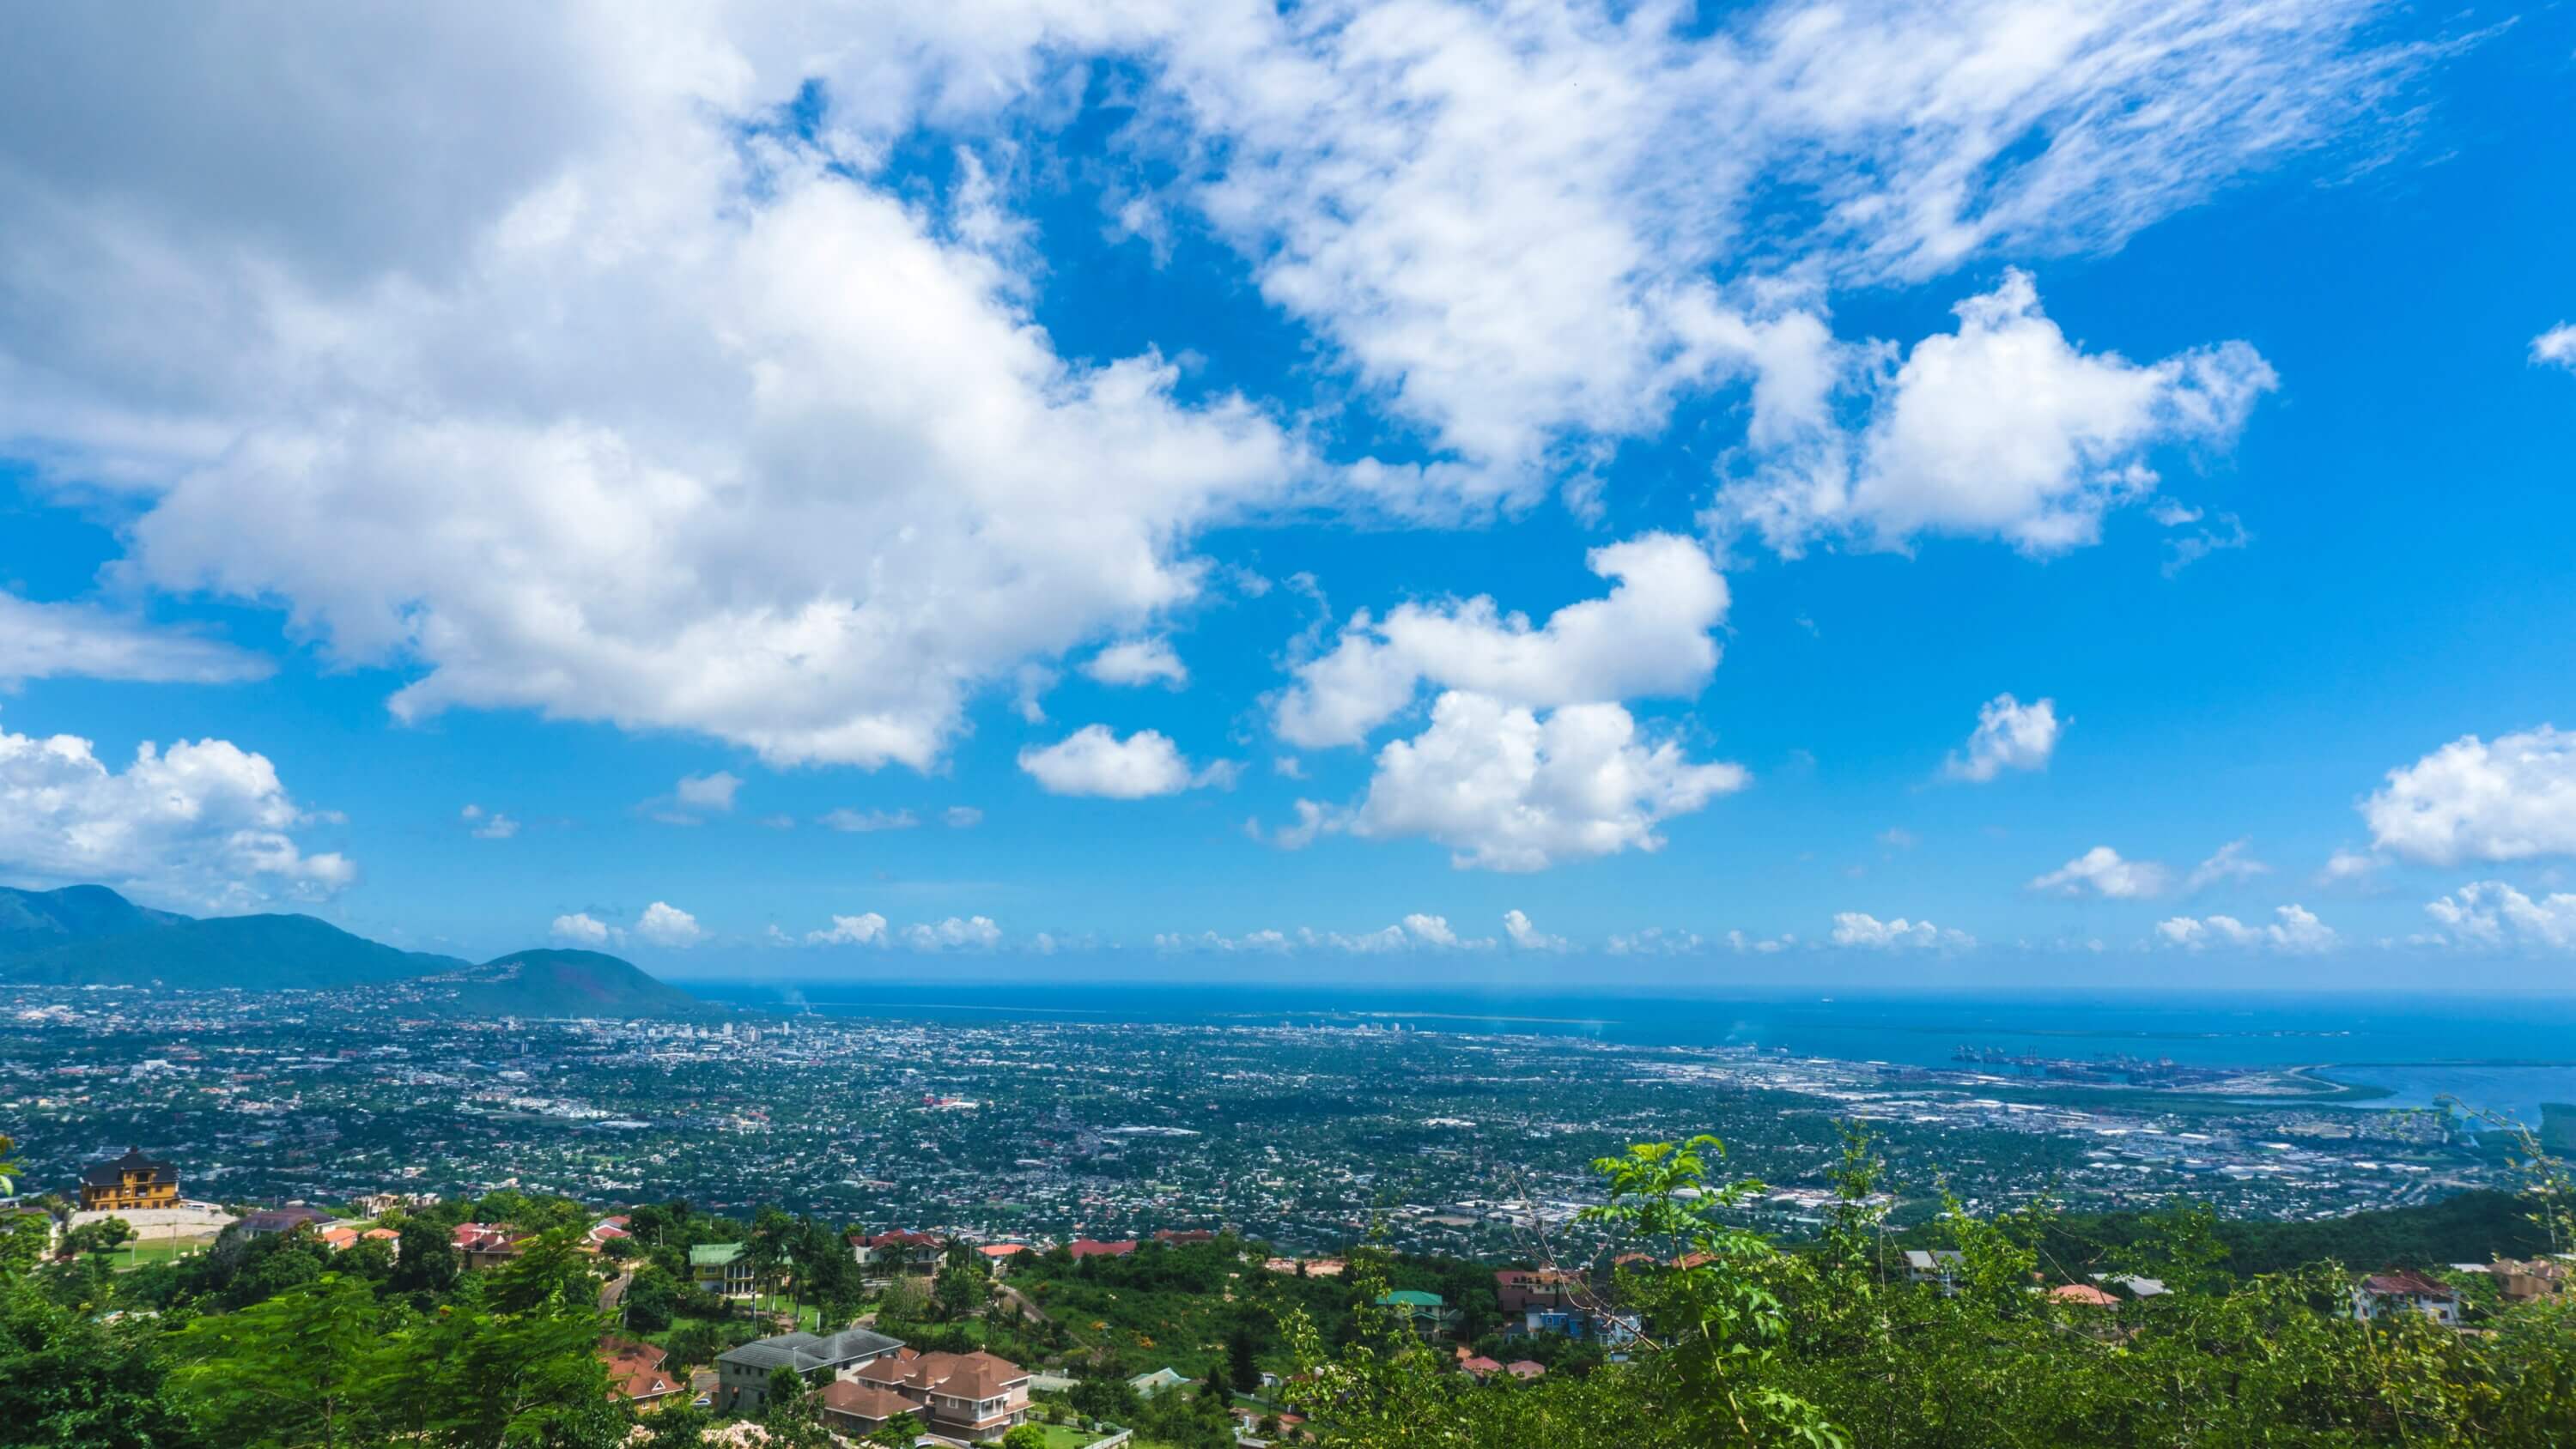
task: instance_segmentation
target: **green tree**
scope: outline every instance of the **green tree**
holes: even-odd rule
[[[451,1231],[425,1219],[407,1218],[398,1231],[395,1263],[389,1278],[390,1286],[399,1291],[430,1295],[446,1294],[453,1288],[463,1268]]]
[[[947,1246],[933,1287],[933,1304],[940,1317],[953,1320],[965,1317],[983,1306],[988,1290],[987,1272],[979,1251],[961,1239],[952,1239]]]
[[[1000,1441],[1000,1449],[1047,1449],[1048,1437],[1044,1429],[1035,1423],[1024,1423],[1013,1427],[1003,1435]]]
[[[1091,1419],[1133,1426],[1140,1411],[1139,1397],[1125,1380],[1114,1376],[1085,1377],[1076,1382],[1068,1394],[1068,1400],[1077,1411]]]
[[[64,1247],[73,1252],[88,1255],[101,1255],[114,1252],[135,1239],[135,1229],[122,1217],[108,1217],[92,1221],[72,1229],[64,1235]]]
[[[363,1280],[333,1273],[233,1313],[199,1318],[189,1325],[180,1345],[189,1363],[172,1377],[173,1394],[219,1443],[249,1446],[337,1446],[369,1442],[374,1428],[373,1403],[389,1389],[375,1380],[374,1354],[379,1342],[375,1296]]]
[[[164,1394],[167,1367],[157,1333],[139,1319],[110,1322],[57,1302],[23,1282],[0,1286],[0,1445],[10,1449],[197,1449],[208,1442]]]
[[[34,1269],[46,1256],[50,1234],[46,1216],[35,1212],[0,1212],[0,1289]]]
[[[1231,1388],[1237,1392],[1248,1394],[1258,1389],[1261,1381],[1252,1334],[1246,1326],[1239,1324],[1232,1330],[1228,1340],[1228,1377]]]
[[[646,1334],[659,1334],[669,1329],[675,1320],[679,1301],[679,1286],[658,1267],[647,1266],[636,1273],[622,1300],[624,1322],[628,1328]]]
[[[751,1231],[746,1239],[746,1253],[753,1272],[756,1300],[760,1295],[777,1296],[782,1279],[787,1277],[796,1240],[796,1221],[792,1216],[773,1206],[762,1206],[755,1215]]]
[[[789,1367],[781,1366],[772,1371],[759,1424],[771,1449],[832,1449],[832,1438],[822,1423],[818,1399],[813,1387]]]
[[[606,1367],[593,1350],[608,1324],[596,1306],[597,1283],[572,1227],[544,1233],[513,1262],[468,1277],[450,1302],[388,1339],[379,1353],[380,1372],[403,1388],[391,1414],[400,1435],[439,1449],[523,1445],[560,1449],[604,1449],[620,1440],[627,1420],[624,1409],[610,1402]]]
[[[1636,1297],[1662,1337],[1648,1361],[1667,1387],[1670,1410],[1708,1442],[1844,1442],[1821,1408],[1769,1381],[1790,1325],[1778,1284],[1795,1272],[1769,1240],[1720,1216],[1762,1192],[1762,1184],[1748,1179],[1711,1185],[1711,1166],[1725,1155],[1720,1140],[1703,1134],[1679,1144],[1642,1144],[1593,1164],[1605,1180],[1608,1202],[1583,1212],[1585,1220],[1627,1230],[1665,1249],[1669,1267],[1637,1285]]]

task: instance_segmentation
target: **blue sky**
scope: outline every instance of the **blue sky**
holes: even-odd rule
[[[2562,10],[2426,13],[2359,3],[1676,8],[1390,2],[1356,6],[727,7],[689,18],[435,15],[280,36],[215,6],[139,40],[72,11],[36,22],[0,77],[0,873],[30,886],[93,878],[183,910],[305,909],[384,939],[477,955],[544,940],[604,946],[676,975],[1099,974],[1529,980],[2563,987],[2576,953],[2576,524],[2567,453],[2576,406],[2574,31]]]

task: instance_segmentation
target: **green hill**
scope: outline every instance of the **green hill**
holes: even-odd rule
[[[462,965],[400,985],[405,996],[459,1015],[517,1015],[543,1017],[682,1017],[711,1014],[719,1008],[654,978],[620,957],[580,950],[534,949],[509,954],[477,965]]]
[[[172,923],[70,942],[0,960],[0,983],[110,985],[263,991],[290,989],[320,990],[420,976],[461,966],[456,958],[404,951],[351,934],[320,920],[304,915],[254,915],[200,919],[171,918]]]
[[[453,1015],[639,1017],[720,1015],[721,1008],[657,980],[623,959],[596,952],[542,949],[515,952],[478,964],[443,955],[407,951],[363,938],[306,915],[270,914],[199,919],[137,906],[106,886],[85,885],[44,892],[0,888],[0,985],[152,986],[187,990],[383,990],[391,1007]]]
[[[186,916],[136,906],[112,889],[96,885],[79,885],[41,892],[0,887],[0,959],[76,942],[143,931],[188,921]]]

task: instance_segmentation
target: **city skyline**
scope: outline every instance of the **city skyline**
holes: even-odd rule
[[[335,28],[179,15],[138,35],[76,10],[27,17],[0,96],[0,742],[0,884],[98,883],[191,914],[301,910],[397,945],[477,956],[544,943],[612,950],[675,978],[1074,974],[1108,961],[1174,978],[1451,980],[1460,966],[1580,990],[1611,956],[1648,981],[2563,989],[2576,954],[2576,617],[2567,444],[2576,415],[2576,199],[2532,180],[2576,169],[2566,16],[2438,16],[2347,2],[1923,10],[1476,8],[1423,0],[1347,11],[1030,5],[921,13],[412,15]]]

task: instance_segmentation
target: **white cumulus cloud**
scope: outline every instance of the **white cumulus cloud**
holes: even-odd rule
[[[2491,744],[2475,735],[2463,736],[2413,763],[2387,772],[2386,785],[2362,801],[2359,807],[2378,848],[2419,862],[2447,866],[2463,861],[2504,862],[2542,856],[2576,854],[2576,737],[2544,724],[2535,730],[2498,736]]]
[[[2576,324],[2561,323],[2535,336],[2530,345],[2530,358],[2533,365],[2553,365],[2576,370]]]
[[[2030,889],[2076,895],[2089,891],[2110,898],[2137,898],[2161,894],[2170,885],[2170,873],[2161,863],[2125,859],[2109,846],[2096,846],[2064,865],[2031,881]]]
[[[242,10],[186,16],[129,41],[113,81],[95,66],[104,33],[68,12],[14,34],[12,81],[0,94],[0,432],[68,474],[113,477],[136,498],[124,579],[283,607],[332,662],[386,666],[409,678],[391,704],[407,720],[467,706],[690,732],[750,747],[768,762],[936,765],[973,690],[1189,601],[1203,586],[1195,534],[1306,488],[1311,463],[1264,409],[1230,394],[1176,400],[1177,367],[1156,352],[1069,362],[1037,325],[1000,189],[969,160],[954,194],[925,205],[884,183],[869,150],[948,96],[988,106],[1026,93],[1041,46],[1145,43],[1145,27],[1110,15],[890,15],[877,7],[792,12],[758,7],[685,13],[377,16],[320,31]],[[818,79],[833,113],[809,134],[779,123],[781,110]]]
[[[1979,722],[1962,754],[1952,754],[1945,763],[1945,772],[1950,778],[1982,783],[1992,781],[2007,769],[2026,771],[2044,769],[2066,724],[2057,717],[2053,700],[2045,697],[2025,707],[2010,693],[2003,693],[1979,708]]]
[[[2576,951],[2576,894],[2559,892],[2536,898],[2500,881],[2470,883],[2426,905],[2424,910],[2457,944],[2490,948],[2517,947]]]
[[[1885,921],[1863,912],[1836,912],[1829,938],[1835,945],[1864,949],[1965,949],[1976,945],[1973,937],[1963,932],[1939,927],[1929,921],[1910,921],[1902,916]]]
[[[1454,866],[1513,871],[1542,870],[1556,861],[1662,848],[1657,825],[1745,787],[1750,776],[1739,764],[1690,762],[1677,742],[1646,738],[1626,709],[1616,704],[1567,705],[1541,717],[1531,710],[1465,691],[1449,691],[1436,700],[1429,725],[1420,735],[1383,746],[1365,796],[1345,817],[1310,816],[1300,821],[1304,839],[1335,824],[1364,837],[1424,836],[1452,849]]]
[[[1156,637],[1118,641],[1103,649],[1081,667],[1084,674],[1101,683],[1125,686],[1139,686],[1160,682],[1177,689],[1186,685],[1189,677],[1186,668],[1167,639]]]
[[[1826,429],[1791,445],[1752,476],[1721,489],[1712,517],[1718,527],[1749,527],[1774,548],[1794,555],[1819,535],[1849,534],[1872,546],[1900,548],[1921,534],[1994,537],[2039,556],[2094,543],[2109,509],[2151,496],[2159,480],[2146,459],[2155,447],[2180,444],[2225,445],[2239,433],[2259,396],[2277,385],[2273,371],[2250,346],[2235,341],[2142,365],[2076,348],[2041,310],[2032,277],[2015,269],[1993,291],[1958,304],[1959,330],[1921,340],[1873,400],[1868,421],[1855,439]]]
[[[1484,597],[1438,604],[1403,603],[1378,620],[1363,610],[1344,628],[1332,650],[1295,668],[1295,682],[1275,700],[1274,725],[1284,739],[1307,748],[1359,743],[1377,726],[1412,702],[1421,686],[1469,691],[1530,709],[1649,696],[1689,696],[1707,685],[1720,655],[1710,632],[1728,611],[1728,586],[1707,553],[1693,541],[1669,534],[1650,534],[1590,551],[1586,563],[1595,574],[1617,581],[1607,596],[1566,605],[1540,626]]]
[[[40,880],[108,883],[201,905],[249,904],[274,894],[314,897],[331,894],[355,879],[356,866],[339,852],[309,852],[295,836],[318,818],[295,804],[268,758],[219,739],[175,742],[166,749],[145,741],[121,771],[98,759],[90,740],[65,733],[41,738],[0,729],[0,868]]]
[[[2156,928],[2158,939],[2167,945],[2197,951],[2216,945],[2299,954],[2319,954],[2340,944],[2337,933],[2305,908],[2295,903],[2276,907],[2274,921],[2251,926],[2230,915],[2211,915],[2198,918],[2179,916],[2161,921]]]
[[[633,929],[638,938],[653,944],[677,948],[689,947],[704,939],[705,933],[693,914],[657,900],[644,910]]]
[[[902,942],[913,950],[932,951],[955,949],[989,949],[998,945],[1002,937],[1001,930],[992,919],[979,915],[967,918],[951,917],[937,922],[912,924],[903,929]]]
[[[581,947],[597,947],[622,936],[623,932],[584,912],[560,915],[554,918],[550,927],[550,935],[557,941]]]
[[[1121,741],[1108,726],[1093,723],[1052,745],[1024,747],[1018,754],[1018,765],[1051,794],[1136,799],[1178,793],[1198,785],[1232,783],[1232,770],[1222,763],[1194,773],[1172,739],[1153,729],[1139,730]]]
[[[1159,72],[1180,113],[1160,136],[1192,179],[1179,194],[1254,264],[1263,297],[1311,326],[1393,413],[1419,422],[1457,463],[1442,479],[1465,501],[1522,501],[1547,486],[1546,455],[1660,429],[1677,400],[1750,381],[1757,416],[1815,410],[1853,366],[1831,358],[1820,288],[1930,278],[2003,248],[2022,255],[2106,247],[2241,176],[2330,143],[2375,155],[2398,81],[2428,53],[2366,38],[2383,5],[2366,0],[2287,0],[2252,15],[2227,0],[2073,6],[2036,0],[1963,5],[1750,4],[1702,25],[1687,6],[1329,2],[1195,20]],[[1991,484],[1887,471],[1890,508],[1920,516],[1931,491],[1961,495],[1946,510],[1972,522],[1971,495],[2054,493],[2019,532],[2037,542],[2080,513],[2086,481],[2047,476],[2049,442],[1990,431],[2004,474]],[[2135,409],[1973,396],[1980,419],[2014,402],[2079,475],[2115,467]],[[2157,421],[2186,425],[2187,399]]]
[[[12,32],[0,147],[0,437],[54,478],[115,486],[130,500],[120,583],[274,606],[332,662],[396,670],[401,718],[479,707],[698,734],[749,748],[770,764],[939,765],[975,692],[1022,680],[1026,711],[1053,663],[1155,626],[1220,576],[1196,550],[1217,528],[1290,510],[1439,517],[1530,502],[1623,439],[1655,434],[1678,401],[1749,385],[1755,453],[1801,455],[1880,350],[1831,336],[1825,290],[1945,276],[1983,257],[2099,250],[2243,177],[2326,145],[2367,157],[2397,128],[2403,79],[2443,48],[2382,44],[2375,0],[2235,0],[1832,7],[1776,0],[1692,24],[1672,5],[1030,0],[1030,4],[411,8],[318,28],[290,9],[192,5],[139,28],[96,6],[37,6]],[[1993,532],[2037,552],[2081,542],[2107,507],[2143,491],[2154,444],[2224,445],[2266,374],[2235,344],[2134,364],[2068,343],[2014,277],[1904,359],[1853,442],[1839,494],[1785,494],[1773,532]],[[995,154],[1040,151],[1095,61],[1129,75],[1140,124],[1121,128],[1111,173],[1170,177],[1111,200],[1147,245],[1182,211],[1240,256],[1264,302],[1305,326],[1364,411],[1432,445],[1423,463],[1320,462],[1274,404],[1183,384],[1180,335],[1108,360],[1066,356],[1037,321],[1050,276]],[[911,189],[886,158],[912,136],[958,146],[947,190]],[[1512,698],[1501,681],[1434,680]]]
[[[875,911],[854,915],[833,915],[830,929],[809,931],[804,938],[805,943],[811,945],[881,945],[887,942],[887,920]]]
[[[1527,950],[1563,950],[1567,944],[1565,938],[1548,934],[1539,930],[1525,913],[1516,908],[1505,912],[1504,924],[1507,937],[1513,946]]]

